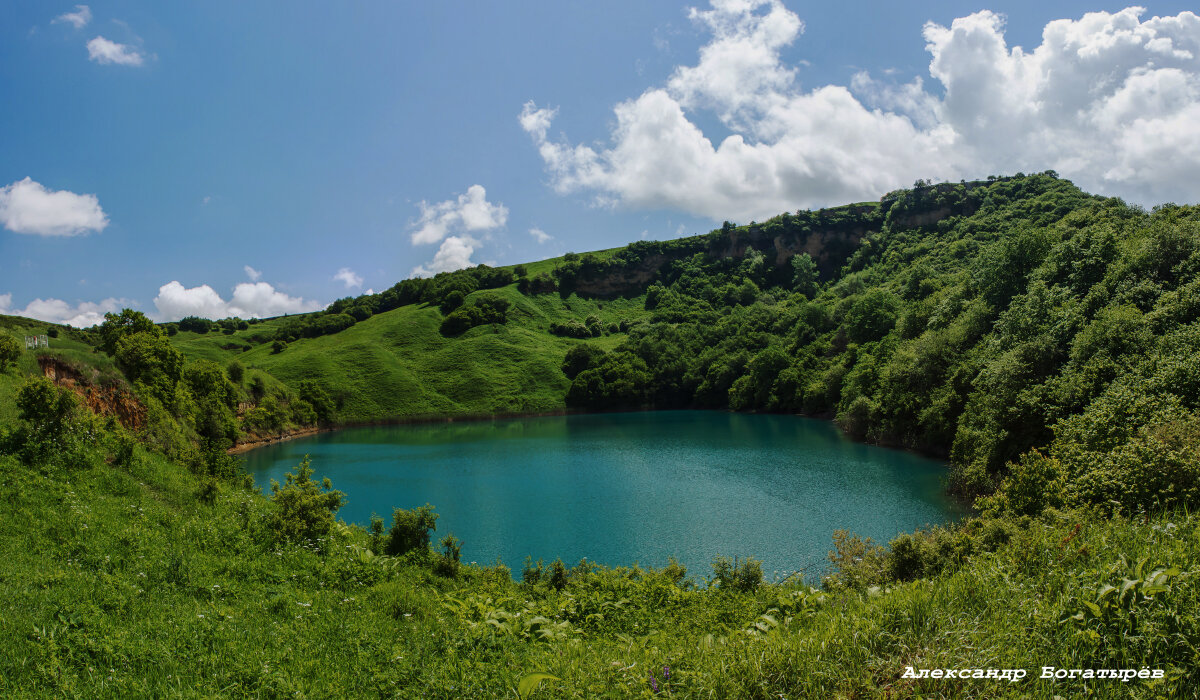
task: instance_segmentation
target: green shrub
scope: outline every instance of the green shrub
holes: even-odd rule
[[[434,572],[439,575],[450,578],[456,577],[459,571],[461,556],[461,542],[452,534],[447,534],[440,542],[443,548],[443,553],[434,561]]]
[[[748,557],[739,564],[736,559],[732,562],[726,557],[717,557],[713,562],[712,566],[714,574],[713,582],[719,589],[741,592],[747,592],[755,590],[762,582],[763,575],[761,561]]]
[[[0,334],[0,372],[5,372],[10,364],[15,364],[20,355],[21,351],[20,345],[16,339],[6,334]]]
[[[392,524],[385,552],[391,555],[401,555],[411,551],[428,549],[430,541],[430,532],[436,530],[436,521],[439,517],[431,504],[409,510],[396,508],[393,513]]]
[[[327,477],[319,484],[311,479],[313,472],[310,458],[306,455],[295,474],[287,472],[284,486],[273,480],[271,484],[271,501],[273,505],[267,524],[273,539],[278,542],[313,542],[328,535],[334,523],[334,513],[343,505],[345,498],[343,493],[333,489],[330,481]]]

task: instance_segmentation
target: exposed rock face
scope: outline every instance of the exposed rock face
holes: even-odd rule
[[[651,255],[633,266],[626,266],[616,271],[593,278],[579,278],[574,290],[583,295],[610,298],[632,292],[640,292],[656,279],[662,266],[674,259],[664,255]]]
[[[99,381],[98,371],[92,370],[81,370],[54,356],[43,355],[38,357],[38,362],[43,374],[57,385],[71,391],[81,398],[90,411],[98,415],[113,416],[126,428],[136,431],[141,429],[146,423],[146,408],[126,387],[119,383],[106,383]]]

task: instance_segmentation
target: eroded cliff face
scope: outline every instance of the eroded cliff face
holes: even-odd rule
[[[893,230],[932,226],[952,215],[970,215],[977,207],[972,201],[964,200],[954,207],[942,206],[912,211],[893,211],[890,219],[886,216],[894,203],[888,200],[878,205],[856,205],[799,214],[808,218],[804,226],[779,225],[768,222],[721,231],[706,238],[696,237],[697,244],[681,246],[670,254],[652,254],[634,264],[612,267],[593,275],[582,274],[575,279],[571,289],[583,295],[609,298],[629,294],[639,294],[660,275],[671,262],[701,252],[718,259],[744,257],[752,250],[762,253],[777,267],[787,266],[795,255],[809,254],[824,277],[834,274],[854,252],[866,237],[887,227]],[[948,191],[958,185],[949,184],[929,187],[930,192]],[[987,183],[970,183],[970,189]]]
[[[131,391],[118,383],[107,383],[100,381],[99,373],[94,370],[81,370],[54,356],[44,355],[38,357],[38,362],[43,374],[57,385],[71,391],[80,397],[89,410],[98,415],[113,416],[126,428],[135,431],[140,430],[146,424],[146,409]]]
[[[873,231],[866,226],[831,230],[815,231],[810,233],[773,235],[763,228],[735,229],[718,237],[700,250],[715,258],[744,258],[751,249],[767,255],[776,267],[787,266],[794,255],[808,253],[824,273],[834,270],[853,252],[863,238]],[[689,249],[673,256],[659,254],[651,255],[633,265],[626,265],[594,277],[580,276],[575,282],[574,291],[584,295],[609,298],[626,294],[638,294],[658,278],[663,268],[675,260],[693,254]]]

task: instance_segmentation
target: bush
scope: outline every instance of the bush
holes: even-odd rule
[[[439,307],[443,314],[448,314],[462,306],[465,300],[465,296],[462,291],[456,289],[448,292],[440,302]]]
[[[436,530],[436,521],[438,517],[432,505],[428,504],[411,510],[396,508],[393,513],[392,525],[386,548],[386,553],[392,555],[400,555],[416,550],[423,550],[429,548],[430,532]]]
[[[80,445],[81,431],[77,423],[80,416],[79,403],[75,395],[68,391],[60,389],[45,377],[33,377],[17,391],[16,402],[19,417],[26,423],[16,434],[16,441],[25,462],[31,464],[57,458],[69,461],[76,456],[75,451]]]
[[[586,370],[598,366],[604,358],[606,353],[601,349],[592,345],[584,343],[574,346],[567,352],[562,365],[562,370],[568,379],[574,379],[577,375]]]
[[[20,357],[21,349],[20,345],[13,336],[5,335],[0,335],[0,372],[4,372],[10,364],[15,364],[16,360]]]
[[[717,557],[712,564],[714,575],[713,582],[719,589],[743,592],[749,592],[754,590],[761,584],[763,575],[761,561],[748,557],[738,565],[736,559],[732,562],[726,557]]]
[[[447,534],[440,542],[443,548],[442,554],[434,563],[434,573],[450,578],[456,577],[459,569],[461,556],[461,542],[452,534]]]
[[[271,484],[273,510],[268,519],[268,525],[275,540],[282,542],[294,542],[315,541],[328,535],[335,521],[333,514],[344,504],[344,493],[332,489],[331,481],[327,477],[319,484],[311,479],[313,472],[310,459],[307,455],[300,464],[297,474],[287,473],[284,486],[273,480]]]

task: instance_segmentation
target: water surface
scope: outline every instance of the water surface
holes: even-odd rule
[[[583,558],[608,565],[664,566],[673,555],[695,575],[709,575],[714,556],[751,555],[762,560],[766,576],[801,569],[814,577],[823,574],[833,531],[843,528],[884,543],[898,533],[956,518],[961,512],[942,494],[943,464],[914,454],[851,442],[828,422],[791,416],[738,414],[709,410],[582,415],[345,429],[267,446],[246,453],[247,468],[261,486],[283,478],[308,453],[318,478],[327,477],[349,498],[339,517],[365,526],[373,513],[390,523],[391,509],[433,504],[440,515],[434,539],[451,531],[463,541],[463,560],[490,564],[498,558],[518,572],[526,556],[574,564]]]

